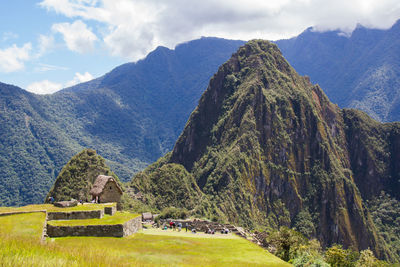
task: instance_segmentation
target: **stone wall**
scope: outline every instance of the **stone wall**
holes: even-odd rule
[[[139,232],[137,231],[142,230],[142,223],[141,216],[139,216],[123,224],[124,228],[123,226],[124,231],[123,236],[128,236],[133,234],[134,233]]]
[[[80,236],[85,236],[108,237],[122,237],[130,235],[142,229],[141,221],[141,217],[139,216],[135,218],[128,221],[123,224],[109,225],[98,225],[76,226],[53,226],[47,223],[47,235],[50,237]]]
[[[47,226],[47,235],[50,237],[54,237],[77,236],[85,236],[108,237],[123,237],[123,225],[119,224],[115,225],[99,225],[77,226],[53,226],[49,224]]]
[[[119,202],[121,198],[121,194],[115,183],[110,181],[108,182],[107,182],[99,198],[101,203],[115,202]]]
[[[82,219],[86,219],[103,218],[104,214],[104,209],[99,209],[101,210],[84,211],[80,211],[62,212],[48,212],[48,220],[61,220]]]
[[[113,207],[105,207],[104,210],[105,214],[107,214],[113,216],[116,212],[117,209],[116,206],[111,206]]]

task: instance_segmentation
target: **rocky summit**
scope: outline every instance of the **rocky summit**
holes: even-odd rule
[[[212,78],[197,107],[191,115],[172,152],[133,178],[132,186],[143,193],[148,202],[156,196],[160,201],[152,204],[160,208],[171,192],[179,192],[187,201],[171,200],[174,205],[184,207],[186,202],[193,204],[194,192],[198,213],[213,214],[220,219],[251,228],[262,226],[271,227],[308,225],[306,236],[316,238],[325,246],[337,243],[358,249],[370,248],[380,257],[386,257],[390,254],[380,236],[367,206],[367,201],[377,196],[383,191],[398,199],[400,171],[398,164],[400,157],[400,123],[381,124],[368,117],[365,113],[354,110],[341,109],[330,101],[318,85],[313,85],[307,77],[300,76],[283,57],[276,45],[267,41],[253,40],[241,47],[218,71]],[[178,173],[181,181],[175,181]]]

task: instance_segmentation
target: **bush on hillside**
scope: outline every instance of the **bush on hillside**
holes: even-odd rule
[[[164,219],[186,219],[189,215],[189,211],[183,208],[182,209],[173,207],[169,207],[163,209],[160,214],[157,218]]]

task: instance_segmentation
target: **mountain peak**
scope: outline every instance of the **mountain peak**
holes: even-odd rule
[[[351,165],[348,145],[345,131],[346,127],[341,110],[329,101],[319,86],[311,84],[308,79],[297,74],[284,58],[275,44],[261,40],[252,40],[243,46],[221,67],[211,80],[197,107],[190,117],[175,146],[168,162],[183,165],[190,174],[194,176],[199,188],[214,201],[219,210],[229,221],[243,225],[253,227],[259,224],[277,227],[283,225],[297,225],[297,213],[312,211],[321,216],[313,222],[314,227],[320,232],[318,238],[324,246],[334,243],[339,243],[361,249],[370,247],[379,254],[381,244],[377,239],[368,214],[363,209],[362,198],[354,182],[352,173],[348,171]]]
[[[248,104],[249,99],[253,99],[252,101],[260,101],[254,99],[255,95],[264,99],[266,94],[284,98],[292,97],[296,95],[306,99],[310,106],[315,109],[318,105],[320,109],[325,107],[324,104],[329,102],[324,94],[317,86],[313,86],[307,78],[299,76],[284,58],[276,45],[268,41],[262,40],[252,40],[239,48],[226,63],[222,65],[210,81],[209,85],[199,102],[198,106],[191,116],[185,130],[175,145],[171,160],[183,164],[188,170],[192,169],[194,163],[207,148],[207,146],[212,140],[212,136],[204,133],[213,129],[220,118],[221,113],[225,112],[230,109],[234,109],[242,102]]]

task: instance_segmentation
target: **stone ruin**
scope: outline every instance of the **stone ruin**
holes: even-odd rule
[[[64,220],[87,219],[101,219],[106,214],[113,216],[116,212],[116,206],[110,206],[103,209],[87,211],[53,212],[48,212],[46,221],[46,236],[51,237],[80,236],[112,237],[124,237],[132,234],[142,229],[141,216],[132,219],[124,223],[119,224],[107,225],[60,226],[55,226],[47,223],[50,220]]]

